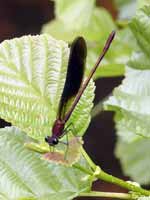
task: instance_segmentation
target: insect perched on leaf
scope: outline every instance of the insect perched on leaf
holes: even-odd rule
[[[87,50],[86,43],[83,37],[77,37],[73,42],[71,46],[68,65],[66,79],[63,91],[61,97],[58,110],[57,117],[53,125],[52,131],[52,135],[45,138],[45,140],[50,146],[54,146],[58,144],[59,143],[59,139],[63,137],[67,132],[67,127],[65,130],[65,125],[66,123],[69,119],[76,106],[80,99],[84,91],[88,85],[98,66],[108,50],[112,42],[115,35],[115,31],[112,31],[107,40],[102,52],[99,57],[86,80],[82,83],[83,77],[86,58],[87,54]],[[65,114],[65,106],[71,97],[75,97],[74,98],[73,104],[72,104],[70,109]]]

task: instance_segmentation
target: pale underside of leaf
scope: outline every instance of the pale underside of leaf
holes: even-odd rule
[[[136,134],[135,137],[138,136],[150,137],[150,108],[149,104],[150,100],[150,86],[149,82],[150,72],[150,61],[149,57],[150,47],[150,38],[149,40],[150,26],[149,18],[150,10],[150,6],[146,6],[137,12],[137,15],[133,19],[130,24],[131,31],[132,31],[137,41],[138,45],[137,51],[134,51],[132,56],[126,68],[125,78],[120,86],[114,90],[113,95],[106,103],[108,109],[116,111],[119,117],[120,118],[116,117],[116,122],[121,123],[125,129],[125,126],[128,131],[134,133],[131,135]],[[122,129],[119,129],[120,134]]]
[[[118,141],[116,149],[116,156],[120,159],[122,166],[123,170],[126,175],[131,177],[133,181],[135,181],[141,184],[149,184],[150,182],[150,175],[149,171],[150,167],[150,147],[149,149],[150,144],[150,140],[144,139],[139,139],[131,143],[124,142],[121,140]]]
[[[130,59],[126,68],[125,79],[123,80],[121,85],[114,89],[113,96],[109,98],[105,105],[106,105],[107,109],[116,111],[116,115],[115,117],[117,132],[119,136],[119,140],[117,144],[116,155],[120,160],[124,171],[126,175],[130,176],[133,180],[142,184],[146,184],[150,183],[150,173],[148,169],[150,168],[149,150],[150,140],[149,142],[150,134],[150,61],[149,57],[150,47],[150,22],[149,18],[150,14],[150,6],[146,6],[137,12],[136,16],[132,19],[129,25],[132,32],[137,42],[137,49],[133,53]]]
[[[0,177],[1,175],[0,184],[0,198],[2,195],[2,200],[6,199],[13,200],[21,200],[25,199],[30,200],[52,200],[54,199],[59,200],[61,199],[66,200],[66,199],[70,200],[79,195],[80,192],[89,191],[91,184],[90,180],[84,178],[88,175],[72,167],[65,167],[60,165],[56,165],[48,162],[41,159],[41,154],[36,153],[31,151],[24,147],[24,143],[29,140],[26,135],[22,132],[14,127],[9,128],[1,129],[0,132]],[[87,167],[85,162],[81,161],[81,165],[85,165]]]

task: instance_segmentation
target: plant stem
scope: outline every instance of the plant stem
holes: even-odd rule
[[[137,186],[133,184],[118,178],[108,174],[102,170],[101,171],[99,174],[98,176],[97,174],[97,178],[104,181],[118,185],[129,190],[129,191],[133,191],[141,194],[146,196],[150,196],[150,191],[144,189],[139,186]]]
[[[115,184],[121,187],[129,190],[130,191],[131,191],[141,194],[141,195],[150,196],[150,191],[144,189],[139,186],[137,186],[133,183],[132,182],[130,183],[128,182],[113,176],[108,174],[102,170],[101,171],[100,167],[96,166],[89,156],[88,155],[84,149],[83,147],[81,150],[82,154],[90,166],[93,171],[94,171],[93,175],[97,178],[104,181]],[[91,175],[90,173],[87,174]]]
[[[91,191],[93,192],[86,193],[82,193],[78,196],[83,197],[105,197],[112,198],[127,199],[136,199],[130,194],[124,193],[120,193],[106,192],[101,192]]]
[[[82,146],[81,148],[81,152],[85,159],[88,163],[90,167],[91,167],[94,172],[96,168],[97,167],[93,161],[91,159],[86,152]]]
[[[94,173],[89,170],[85,168],[78,164],[74,164],[73,166],[78,169],[87,174],[92,176],[93,174]]]

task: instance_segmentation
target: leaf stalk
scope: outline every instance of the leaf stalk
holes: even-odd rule
[[[78,196],[83,197],[100,197],[111,198],[126,199],[136,199],[131,195],[133,194],[121,193],[107,192],[103,192],[91,191],[93,192],[86,193],[82,193]]]
[[[150,196],[150,191],[147,190],[142,188],[141,187],[134,184],[135,183],[125,181],[121,179],[111,175],[103,171],[99,166],[95,165],[95,164],[91,159],[86,152],[82,146],[81,153],[82,151],[82,154],[86,160],[93,171],[92,177],[93,175],[96,178],[104,181],[107,182],[117,185],[130,191],[131,193],[131,191],[136,193],[138,197],[139,196]],[[91,175],[91,173],[89,170],[88,174]],[[133,199],[133,197],[131,198],[130,196],[130,199]]]

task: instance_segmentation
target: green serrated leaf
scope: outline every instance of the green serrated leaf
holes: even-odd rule
[[[56,18],[60,20],[65,24],[66,28],[74,28],[72,29],[77,30],[80,28],[84,25],[86,27],[88,24],[93,11],[94,3],[95,5],[95,0],[78,0],[74,1],[66,0],[55,0],[55,12]],[[74,23],[76,22],[77,19],[78,21],[78,23]],[[79,19],[81,20],[78,20]]]
[[[128,144],[129,143],[124,142],[121,140],[118,141],[116,148],[116,154],[117,158],[119,158],[121,162],[123,170],[125,174],[126,175],[131,177],[132,179],[133,180],[141,184],[149,184],[150,182],[150,174],[148,169],[150,168],[150,156],[149,158],[150,150],[149,148],[150,144],[150,140],[144,139],[140,139],[136,141]]]
[[[72,26],[72,23],[67,23],[67,25],[66,25],[60,20],[56,18],[56,19],[50,22],[43,26],[42,32],[45,33],[47,33],[55,37],[55,38],[64,40],[68,42],[72,42],[74,38],[80,35],[84,37],[88,41],[90,41],[94,43],[97,41],[101,42],[100,41],[105,38],[106,39],[109,33],[116,28],[115,24],[113,21],[111,16],[105,9],[101,8],[94,8],[93,11],[92,15],[89,21],[87,26],[84,26],[84,24],[81,25],[79,29],[74,30],[74,27],[69,27]],[[93,47],[93,44],[89,44],[92,45]],[[106,25],[107,23],[107,27]]]
[[[53,38],[49,35],[44,34],[39,36],[25,36],[23,37],[5,41],[0,44],[0,117],[25,131],[29,135],[37,140],[44,141],[44,137],[47,135],[51,135],[51,129],[56,117],[59,101],[64,85],[67,67],[69,51],[68,45],[64,42]],[[77,135],[83,135],[90,121],[90,112],[93,104],[92,103],[94,96],[93,92],[94,90],[94,85],[92,81],[87,88],[68,122],[74,123]]]
[[[86,39],[88,47],[87,66],[87,73],[88,73],[95,63],[99,55],[108,36],[111,31],[116,29],[116,27],[111,16],[105,9],[101,8],[94,8],[93,13],[89,22],[88,26],[85,27],[83,24],[78,30],[74,30],[73,28],[69,28],[69,24],[65,25],[60,20],[56,19],[44,26],[42,32],[51,34],[52,35],[59,39],[62,39],[66,41],[71,41],[76,37],[80,35],[81,35]],[[129,55],[130,55],[134,45],[132,41],[131,43],[126,42],[129,41],[126,39],[131,39],[129,40],[133,41],[131,31],[130,33],[129,29],[124,29],[126,30],[119,31],[117,32],[116,37],[111,48],[106,56],[103,61],[100,68],[99,67],[95,74],[95,78],[111,76],[119,76],[124,74],[124,66],[127,61],[128,61]]]
[[[150,116],[150,109],[149,105],[150,99],[150,87],[149,82],[150,72],[149,67],[150,69],[150,60],[148,56],[148,51],[150,46],[150,42],[148,34],[150,29],[150,25],[148,17],[150,13],[150,7],[145,7],[138,11],[136,17],[130,22],[130,27],[138,43],[138,52],[134,52],[131,58],[128,63],[126,70],[125,78],[120,86],[114,90],[113,94],[114,96],[110,98],[107,102],[107,108],[111,110],[115,110],[120,119],[116,118],[116,122],[122,124],[124,128],[127,128],[127,131],[132,132],[135,137],[139,136],[150,137],[150,128],[149,124]],[[119,129],[120,134],[122,129]]]
[[[97,71],[95,75],[96,78],[102,77],[106,77],[119,76],[123,75],[125,70],[124,71],[124,67],[129,60],[129,56],[130,56],[133,50],[133,49],[137,48],[133,36],[131,32],[127,27],[126,29],[119,31],[116,32],[116,35],[114,40],[106,56],[102,61],[101,66]],[[88,70],[93,66],[95,61],[99,55],[100,53],[100,49],[102,49],[104,44],[105,43],[96,43],[98,44],[96,47],[89,50],[88,65],[89,66]],[[131,40],[131,42],[130,43],[127,41]],[[105,37],[104,42],[106,39]],[[94,50],[94,54],[93,52]]]
[[[149,37],[150,31],[150,24],[149,20],[150,10],[150,6],[146,6],[144,7],[138,11],[136,15],[133,19],[130,24],[130,28],[134,35],[136,39],[141,51],[146,55],[144,56],[149,56],[150,47],[149,45],[150,41]]]
[[[36,153],[31,151],[24,147],[24,143],[28,141],[29,139],[25,134],[18,129],[14,127],[8,127],[10,128],[0,129],[0,177],[1,175],[0,184],[0,196],[2,200],[26,200],[54,200],[52,199],[61,200],[72,199],[76,197],[81,193],[85,191],[90,191],[91,183],[90,179],[86,179],[87,175],[79,170],[72,167],[65,167],[61,165],[49,164],[48,162],[41,159],[41,154]],[[81,165],[88,168],[85,162],[81,161]]]
[[[123,142],[130,143],[131,143],[143,138],[143,137],[134,133],[135,129],[134,131],[130,129],[130,126],[128,126],[128,121],[130,120],[125,120],[124,118],[120,120],[117,120],[118,116],[117,117],[118,113],[117,113],[115,117],[116,119],[116,123],[117,135],[121,138]]]
[[[149,38],[150,30],[150,24],[149,20],[150,10],[150,6],[146,6],[138,11],[135,17],[131,20],[130,24],[130,28],[137,42],[137,49],[133,51],[133,53],[130,59],[126,68],[125,79],[123,80],[121,85],[114,90],[113,95],[106,103],[108,109],[116,111],[116,115],[115,118],[117,131],[120,139],[117,145],[117,156],[120,160],[125,174],[130,176],[137,182],[144,184],[150,183],[150,174],[148,170],[147,170],[150,163],[149,158],[149,149],[150,127],[150,108],[149,104],[150,100],[150,86],[149,82],[150,72],[150,58],[149,60],[150,42]]]

